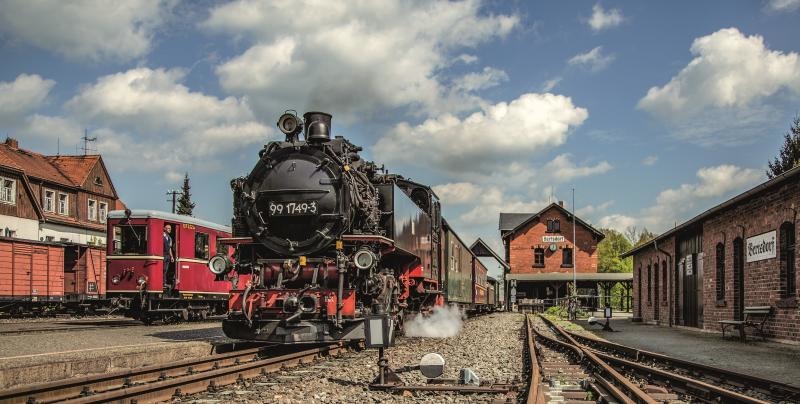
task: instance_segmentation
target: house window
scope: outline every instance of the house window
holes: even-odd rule
[[[784,298],[792,297],[796,295],[796,281],[795,258],[795,228],[794,224],[785,221],[780,228],[780,273],[781,295]]]
[[[101,177],[97,176],[94,180],[94,184],[98,186],[102,186],[103,184]]]
[[[573,264],[573,250],[570,248],[564,248],[562,251],[562,266],[567,267],[571,267]]]
[[[6,203],[14,205],[16,200],[16,180],[0,177],[0,185],[2,186],[0,189],[0,202]]]
[[[198,231],[195,235],[195,258],[202,259],[209,259],[209,235]]]
[[[108,206],[107,203],[101,202],[99,204],[99,219],[101,223],[106,223],[107,219],[108,210]]]
[[[560,231],[560,220],[547,220],[547,232],[550,233],[559,233]]]
[[[55,212],[55,192],[51,190],[44,190],[43,209],[47,212]]]
[[[725,298],[725,247],[723,243],[718,243],[716,246],[716,301],[723,301]]]
[[[535,248],[534,251],[534,267],[544,267],[545,265],[545,252],[543,248]]]
[[[68,215],[69,213],[69,197],[67,194],[59,193],[58,196],[58,214],[63,215]]]
[[[89,199],[88,202],[88,219],[92,221],[96,221],[97,219],[97,201],[95,200]]]

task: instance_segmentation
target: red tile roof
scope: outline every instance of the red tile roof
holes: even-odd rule
[[[24,171],[27,176],[44,180],[69,187],[80,187],[84,182],[90,171],[100,159],[99,155],[79,156],[48,156],[15,147],[7,140],[5,143],[0,143],[0,166],[7,166],[19,170]]]
[[[85,156],[46,156],[46,157],[52,165],[56,166],[59,171],[77,186],[83,185],[90,172],[100,159],[100,155],[87,155]]]

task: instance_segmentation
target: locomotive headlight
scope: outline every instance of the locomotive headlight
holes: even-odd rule
[[[208,267],[211,272],[215,275],[222,275],[228,273],[232,268],[232,263],[229,257],[225,253],[220,253],[211,258],[208,263]]]
[[[277,123],[277,125],[281,131],[283,133],[288,136],[292,136],[298,134],[302,129],[302,121],[294,113],[288,112],[280,117]]]
[[[371,250],[367,249],[362,249],[354,254],[353,258],[354,264],[357,268],[362,270],[370,268],[374,265],[377,260],[377,258]]]
[[[119,275],[114,275],[111,279],[111,283],[115,285],[119,284],[121,279]]]

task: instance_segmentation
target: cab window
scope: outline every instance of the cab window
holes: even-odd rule
[[[200,259],[209,259],[209,235],[205,233],[197,232],[195,235],[195,258]]]
[[[147,252],[147,229],[145,225],[123,225],[119,226],[114,226],[113,249],[115,255],[145,255]]]

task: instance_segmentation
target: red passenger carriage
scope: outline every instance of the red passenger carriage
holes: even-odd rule
[[[220,238],[231,237],[229,227],[188,216],[148,210],[111,211],[108,216],[107,297],[117,300],[129,316],[148,322],[158,319],[179,319],[188,320],[226,312],[228,292],[231,288],[236,288],[239,278],[234,272],[221,280],[217,280],[207,267],[208,259],[219,252],[228,253],[228,248],[219,243]],[[170,225],[174,262],[169,261],[169,253],[164,251],[164,231],[166,225]]]

